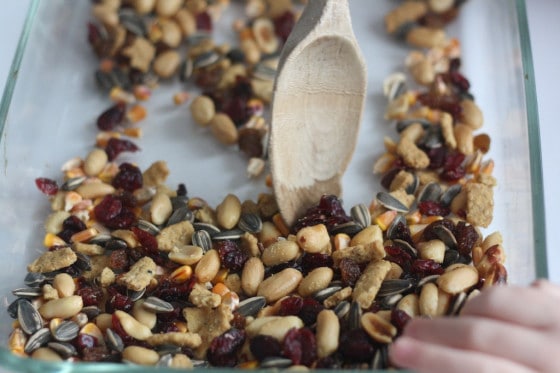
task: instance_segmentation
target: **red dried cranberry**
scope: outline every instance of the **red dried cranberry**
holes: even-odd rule
[[[230,323],[233,328],[240,329],[245,329],[246,323],[247,325],[247,321],[245,317],[237,312],[234,312],[233,314],[233,318],[230,322]]]
[[[306,326],[310,326],[315,324],[317,317],[318,313],[324,309],[324,307],[321,303],[316,300],[312,298],[304,298],[302,307],[298,315],[302,320]]]
[[[118,125],[122,123],[125,117],[126,109],[126,104],[123,102],[119,102],[106,110],[98,117],[97,122],[97,126],[100,130],[105,131],[110,131],[114,129]]]
[[[455,236],[457,243],[457,248],[460,254],[467,256],[471,254],[473,248],[480,238],[478,233],[472,225],[468,224],[461,220],[457,225],[455,231]]]
[[[470,88],[470,83],[467,78],[463,76],[460,72],[459,72],[455,70],[448,73],[447,72],[447,77],[450,83],[454,85],[459,91],[460,92],[468,92]]]
[[[370,362],[375,352],[375,349],[366,333],[362,328],[350,330],[342,333],[338,350],[341,354],[345,361],[354,363],[361,362]]]
[[[444,268],[438,263],[430,259],[416,259],[412,264],[410,272],[419,275],[419,277],[425,277],[431,275],[441,274],[444,272]]]
[[[159,333],[163,333],[180,332],[180,330],[176,323],[172,321],[159,321],[158,319],[158,322],[155,328],[156,332]]]
[[[341,362],[334,357],[336,356],[330,355],[329,356],[322,358],[318,359],[316,364],[315,367],[317,369],[326,369],[339,370],[343,367],[342,366]]]
[[[87,348],[92,348],[97,346],[98,342],[97,338],[91,335],[83,333],[80,333],[76,339],[75,341],[76,347],[79,351],[81,351]]]
[[[87,36],[88,43],[93,46],[99,42],[101,38],[100,33],[100,32],[97,26],[91,22],[88,22],[87,25],[88,31]]]
[[[222,109],[222,112],[228,115],[233,122],[238,127],[246,123],[249,118],[247,114],[247,107],[246,102],[243,98],[233,97],[224,102]]]
[[[113,271],[120,272],[127,270],[129,266],[129,261],[128,256],[127,249],[118,249],[111,252],[109,256],[109,263],[108,265]]]
[[[302,309],[303,305],[303,298],[296,296],[291,296],[286,298],[281,301],[280,306],[279,315],[282,316],[294,315],[298,315]]]
[[[334,264],[332,256],[328,254],[318,253],[304,253],[301,260],[302,271],[305,275],[314,269],[321,267],[333,267]]]
[[[295,24],[295,17],[293,13],[288,10],[281,15],[273,19],[275,34],[281,39],[283,43],[287,40]]]
[[[285,336],[283,343],[283,355],[292,360],[293,365],[301,365],[310,366],[317,358],[317,348],[315,336],[313,332],[306,328],[297,329],[292,327]]]
[[[107,360],[112,357],[112,353],[108,350],[106,346],[97,346],[95,347],[87,347],[82,350],[82,360],[86,362],[102,362],[109,361]]]
[[[250,340],[250,348],[251,352],[258,361],[261,361],[269,357],[277,357],[282,356],[282,347],[279,341],[275,338],[270,336],[264,335],[257,335]]]
[[[70,230],[74,232],[79,232],[84,230],[88,228],[87,227],[85,223],[75,215],[71,215],[63,221],[62,226],[63,230]]]
[[[110,297],[107,301],[106,306],[107,312],[111,313],[117,310],[121,310],[122,311],[127,312],[131,311],[134,303],[131,298],[119,292],[119,290],[114,286],[106,287]]]
[[[438,169],[444,166],[446,158],[447,153],[447,149],[445,147],[441,146],[441,147],[430,148],[425,150],[430,160],[430,163],[429,168],[432,169]]]
[[[206,31],[212,31],[212,20],[208,12],[204,11],[199,13],[195,15],[196,22],[196,26],[197,30]]]
[[[404,329],[407,323],[411,318],[405,311],[398,309],[393,309],[391,312],[391,322],[397,329],[398,334],[400,335]]]
[[[77,290],[76,294],[82,297],[82,299],[84,306],[99,306],[101,301],[104,296],[102,289],[97,287],[87,286],[88,287],[83,287]]]
[[[122,211],[122,202],[118,199],[110,195],[106,195],[103,199],[99,204],[94,207],[94,213],[97,221],[104,224],[119,215]]]
[[[449,208],[436,201],[426,200],[427,201],[422,201],[418,203],[418,207],[421,214],[427,216],[443,216],[441,217],[447,216],[450,212]]]
[[[35,178],[35,183],[38,189],[44,194],[48,196],[52,196],[56,194],[58,192],[59,188],[56,181],[48,178]]]
[[[391,239],[394,240],[399,239],[405,241],[413,246],[413,242],[410,230],[408,226],[404,223],[403,222],[399,222],[394,226],[392,230]]]
[[[154,296],[166,301],[170,302],[183,300],[188,298],[192,289],[197,282],[196,276],[192,276],[188,281],[181,283],[177,283],[172,281],[168,278],[161,279],[157,288],[154,292]]]
[[[406,272],[408,272],[412,263],[413,259],[409,253],[403,249],[397,246],[385,246],[386,255],[385,259],[389,261],[393,262],[397,264]]]
[[[128,229],[132,227],[136,223],[137,219],[136,215],[132,211],[127,209],[123,209],[120,214],[115,217],[104,223],[106,227],[113,229]]]
[[[105,149],[108,156],[109,161],[112,161],[117,158],[118,155],[123,152],[135,152],[139,150],[138,146],[131,141],[126,139],[110,138]]]
[[[142,187],[143,183],[143,178],[141,170],[136,166],[129,163],[124,163],[119,166],[119,171],[113,179],[112,184],[115,188],[119,188],[131,192]]]
[[[362,273],[361,269],[357,262],[352,259],[348,258],[343,258],[339,264],[341,279],[345,286],[354,286],[357,281]]]
[[[173,311],[167,312],[161,312],[157,313],[157,315],[158,321],[167,322],[172,322],[176,321],[181,320],[183,319],[182,312],[182,307],[175,303],[171,303],[175,306],[174,307]]]
[[[207,360],[214,366],[232,367],[236,365],[237,361],[236,353],[243,345],[246,338],[246,334],[244,330],[241,330],[232,328],[212,340],[207,353]]]
[[[232,88],[230,92],[232,96],[246,101],[246,100],[250,99],[253,95],[252,83],[247,77],[241,76],[237,76],[235,83]]]
[[[153,235],[146,231],[136,227],[132,227],[131,229],[134,234],[138,240],[141,246],[147,249],[151,253],[158,253],[158,244],[157,239]]]
[[[241,270],[246,262],[249,258],[247,254],[241,249],[235,241],[228,240],[218,241],[213,245],[218,252],[220,258],[221,264],[224,268],[228,269],[233,272],[237,272]]]
[[[333,195],[323,195],[320,200],[319,205],[309,208],[304,215],[297,220],[293,228],[296,232],[302,228],[307,226],[311,226],[319,224],[325,224],[329,232],[338,225],[344,223],[349,222],[351,219],[345,212],[339,199]]]

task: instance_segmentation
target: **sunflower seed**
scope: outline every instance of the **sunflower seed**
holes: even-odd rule
[[[433,275],[427,276],[418,281],[417,287],[420,288],[427,283],[434,282],[441,276],[439,275],[435,274],[437,275]]]
[[[82,308],[81,312],[85,314],[88,318],[88,320],[92,320],[96,317],[101,313],[101,310],[96,306],[87,306]]]
[[[351,216],[354,220],[356,222],[362,226],[364,228],[365,228],[371,225],[371,215],[368,208],[365,204],[358,204],[354,206],[353,206],[350,211]]]
[[[382,282],[381,286],[377,294],[377,297],[384,297],[393,295],[397,294],[401,294],[412,288],[413,284],[411,280],[405,279],[389,279],[391,280],[386,280]]]
[[[214,225],[209,223],[198,222],[194,222],[193,224],[193,228],[197,231],[205,231],[212,235],[220,232],[220,229]]]
[[[158,313],[159,312],[165,313],[166,312],[171,312],[174,310],[174,306],[170,303],[163,300],[154,296],[150,296],[143,302],[142,306],[148,310]]]
[[[213,240],[237,240],[241,238],[245,232],[243,230],[239,229],[231,229],[233,230],[222,231],[218,233],[216,233],[212,235],[211,236]]]
[[[187,82],[191,77],[192,76],[194,67],[193,62],[191,58],[186,58],[181,64],[179,68],[179,77],[181,82]]]
[[[419,187],[420,181],[419,177],[414,173],[411,173],[412,177],[413,175],[413,179],[412,183],[411,183],[405,187],[405,191],[409,194],[410,194],[414,195]]]
[[[408,212],[409,208],[396,198],[394,197],[390,194],[386,192],[379,192],[376,196],[377,201],[383,205],[385,207],[390,210],[393,210],[399,212]]]
[[[50,348],[60,355],[63,359],[67,359],[73,356],[77,355],[77,350],[72,344],[64,342],[48,342],[48,347]]]
[[[107,92],[111,90],[114,86],[114,82],[112,77],[110,73],[99,70],[96,70],[94,74],[95,80],[97,84],[100,89]]]
[[[22,288],[14,289],[12,292],[13,295],[22,298],[33,298],[40,297],[43,293],[42,288],[38,287],[29,287],[27,288]]]
[[[410,30],[417,26],[415,22],[411,21],[409,22],[404,22],[394,31],[393,35],[398,39],[405,40]]]
[[[457,242],[451,230],[446,227],[442,225],[437,225],[433,227],[433,231],[440,240],[445,244],[447,248],[452,249],[456,249],[457,247]]]
[[[8,313],[12,319],[17,319],[18,315],[18,303],[21,301],[27,301],[27,300],[20,298],[18,298],[11,302],[7,308],[7,311]]]
[[[194,69],[199,69],[207,67],[212,65],[216,63],[220,60],[221,57],[217,52],[213,51],[209,51],[203,53],[199,55],[194,59],[193,64]]]
[[[392,294],[394,295],[390,295],[380,298],[379,303],[382,309],[391,309],[403,298],[403,294]]]
[[[208,361],[204,360],[199,360],[191,359],[192,365],[193,363],[193,368],[206,368],[210,366]]]
[[[372,360],[371,367],[373,369],[380,370],[387,369],[389,366],[388,348],[386,344],[381,344],[377,349]]]
[[[105,234],[101,233],[102,234],[98,234],[89,240],[88,243],[92,244],[96,244],[106,248],[106,244],[113,238],[108,234]]]
[[[211,33],[203,31],[199,31],[195,33],[190,35],[186,38],[188,44],[191,45],[195,45],[199,44],[205,40],[209,39],[213,38],[212,37]]]
[[[436,148],[442,146],[443,138],[440,126],[431,126],[426,129],[424,136],[418,144],[424,148],[431,149]]]
[[[62,321],[56,328],[53,333],[53,337],[60,342],[68,342],[72,340],[77,337],[80,329],[80,326],[76,323],[72,321]]]
[[[425,129],[432,127],[432,123],[429,121],[425,119],[421,118],[412,118],[410,119],[405,119],[397,122],[396,125],[396,130],[400,133],[411,125],[417,123],[418,123]]]
[[[137,223],[137,227],[142,230],[147,232],[154,236],[158,235],[160,233],[160,229],[157,226],[150,222],[142,219],[139,219]]]
[[[324,289],[317,291],[313,296],[314,299],[320,302],[322,302],[329,297],[334,294],[338,291],[342,289],[342,287],[340,286],[331,286]]]
[[[136,291],[128,289],[127,290],[127,296],[134,302],[142,298],[145,293],[146,289],[144,287],[144,289]]]
[[[358,302],[353,301],[350,306],[350,308],[347,316],[348,318],[348,326],[350,330],[352,330],[357,329],[361,327],[361,322],[362,310]]]
[[[348,313],[350,309],[350,302],[346,301],[343,301],[341,302],[335,306],[333,310],[339,319],[341,319],[345,317]]]
[[[108,346],[111,350],[119,352],[122,352],[124,348],[124,344],[122,338],[115,332],[110,328],[106,328],[106,337],[105,339]]]
[[[240,302],[236,310],[236,312],[245,317],[252,316],[256,315],[266,304],[266,298],[262,296],[256,296],[254,297],[248,298]]]
[[[24,348],[24,351],[29,354],[35,350],[45,345],[50,341],[51,337],[51,333],[49,328],[41,328],[34,332],[29,338]]]
[[[354,221],[349,221],[351,222],[348,222],[336,225],[331,231],[331,234],[335,235],[340,233],[344,233],[347,234],[352,237],[353,236],[360,232],[363,228],[360,224]]]
[[[416,249],[408,242],[401,239],[393,239],[393,244],[404,250],[414,258],[416,258],[418,254]]]
[[[130,89],[131,85],[131,82],[129,77],[127,73],[126,73],[122,70],[118,68],[116,68],[111,71],[110,75],[114,86],[118,86],[126,90]]]
[[[449,206],[454,198],[459,194],[462,189],[462,185],[460,184],[457,184],[450,186],[446,191],[442,193],[439,199],[439,200],[443,205],[448,206]]]
[[[43,324],[42,318],[38,311],[32,304],[30,301],[22,299],[22,300],[18,302],[17,314],[17,318],[19,322],[21,328],[26,334],[31,335],[38,330],[42,328]]]
[[[447,249],[444,254],[443,264],[442,262],[443,267],[447,267],[458,262],[460,259],[460,254],[457,250],[451,249]]]
[[[253,233],[259,233],[262,229],[262,224],[263,226],[262,220],[258,214],[250,213],[246,213],[241,215],[238,225],[239,229],[240,229],[246,232]]]
[[[274,80],[276,76],[277,72],[277,70],[269,65],[269,64],[264,62],[260,62],[255,65],[255,67],[253,71],[253,75],[256,79],[265,80]]]
[[[399,228],[401,225],[405,227],[407,226],[406,218],[403,215],[399,214],[393,220],[389,226],[386,233],[387,233],[387,238],[390,239],[395,239],[395,237],[398,237],[398,231],[401,229]]]
[[[390,75],[384,80],[383,85],[383,91],[389,102],[393,101],[400,96],[406,91],[406,76],[401,73],[395,73]]]
[[[125,249],[128,247],[126,241],[120,239],[114,238],[109,239],[105,244],[105,249],[108,250],[112,251],[116,250]]]
[[[178,208],[184,207],[188,207],[188,205],[189,197],[186,195],[177,195],[177,196],[170,198],[172,205],[173,210],[180,209]]]
[[[166,355],[162,355],[158,361],[155,366],[158,367],[171,367],[171,364],[173,359],[173,355],[171,354],[164,354]]]
[[[181,352],[182,351],[180,346],[173,345],[169,344],[162,344],[164,345],[156,346],[155,349],[161,357],[162,356],[170,354],[170,355],[174,355]]]
[[[193,233],[192,238],[192,245],[197,246],[203,249],[204,253],[205,252],[209,251],[212,247],[212,240],[210,235],[208,231],[204,230],[198,230]]]
[[[79,186],[86,180],[86,176],[79,176],[77,177],[71,178],[69,179],[61,185],[61,190],[66,191],[70,191],[74,190]]]
[[[89,271],[92,269],[91,260],[89,256],[79,252],[76,252],[77,260],[73,265],[73,266],[81,271]]]
[[[417,199],[418,202],[429,201],[437,201],[439,198],[441,194],[441,187],[438,183],[434,182],[433,182],[426,184],[419,193]]]
[[[194,220],[194,215],[192,211],[187,207],[186,206],[182,206],[175,209],[168,220],[166,225],[168,226],[185,221],[189,221],[192,223]]]
[[[284,368],[290,367],[292,364],[292,360],[287,358],[275,357],[267,357],[260,362],[259,368],[265,369]]]
[[[451,305],[449,308],[448,314],[452,316],[455,316],[459,314],[462,308],[465,303],[467,298],[467,294],[464,292],[460,292],[462,293],[457,294],[453,300]]]
[[[41,273],[35,272],[28,272],[24,279],[24,282],[26,286],[33,287],[37,287],[42,285],[47,279],[45,275]]]
[[[148,34],[147,28],[145,23],[143,19],[133,10],[128,8],[124,8],[119,10],[119,23],[123,26],[129,31],[134,34],[138,36],[144,36]]]

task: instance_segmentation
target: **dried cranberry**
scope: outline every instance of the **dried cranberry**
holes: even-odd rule
[[[251,81],[247,77],[241,76],[237,76],[235,83],[231,89],[230,92],[232,96],[246,101],[246,100],[250,99],[253,95],[253,90]]]
[[[301,365],[310,366],[317,358],[317,349],[315,336],[313,332],[306,328],[297,329],[292,327],[287,333],[283,342],[283,355],[292,360],[293,365]]]
[[[196,22],[196,26],[197,30],[206,31],[212,31],[212,20],[208,12],[204,11],[199,13],[195,16]]]
[[[48,196],[52,196],[56,194],[58,192],[59,188],[56,181],[53,180],[48,178],[35,178],[35,183],[38,189],[44,194]]]
[[[419,277],[425,277],[431,275],[442,274],[444,271],[443,267],[438,263],[432,260],[428,259],[416,259],[412,264],[411,269],[411,273],[419,275]]]
[[[467,256],[471,254],[473,248],[480,238],[478,233],[475,228],[471,224],[467,224],[463,221],[461,221],[457,224],[455,232],[455,236],[457,243],[457,248],[459,252],[463,255]]]
[[[404,329],[407,323],[411,318],[405,311],[398,309],[393,309],[391,312],[391,322],[397,329],[399,335],[401,334]]]
[[[408,226],[404,223],[402,222],[398,222],[392,229],[391,239],[394,240],[399,239],[405,241],[413,246],[413,242],[410,230]]]
[[[461,65],[461,60],[459,57],[455,57],[455,58],[450,59],[449,64],[449,71],[456,71],[460,69]]]
[[[364,330],[360,328],[350,330],[342,333],[338,350],[341,354],[345,361],[354,363],[359,362],[370,362],[375,352],[375,348]]]
[[[265,267],[265,278],[277,273],[287,268],[293,268],[298,270],[302,272],[301,265],[298,260],[293,260],[288,262],[287,262],[276,265],[269,267]]]
[[[123,152],[135,152],[139,150],[138,146],[131,141],[126,139],[110,138],[106,146],[105,150],[108,156],[109,161],[112,161],[117,158],[118,155]]]
[[[406,272],[408,272],[412,264],[413,259],[411,255],[406,251],[402,248],[397,246],[385,246],[386,255],[385,259],[389,261],[393,262],[397,264]]]
[[[314,269],[321,267],[333,267],[334,264],[332,256],[328,254],[318,253],[304,253],[301,259],[302,272],[305,275]]]
[[[427,201],[422,201],[418,203],[418,207],[421,214],[427,216],[443,216],[441,217],[447,216],[450,212],[449,208],[436,201],[426,200]]]
[[[75,215],[71,215],[63,221],[62,226],[63,229],[66,229],[71,230],[75,232],[79,232],[84,230],[88,228],[87,227],[85,223]]]
[[[81,351],[87,348],[92,348],[97,346],[98,342],[97,338],[91,335],[84,333],[80,333],[76,339],[75,341],[76,347],[79,351]]]
[[[244,329],[247,323],[246,317],[236,312],[233,313],[233,318],[230,322],[231,326],[234,328],[240,329]]]
[[[269,357],[277,357],[282,356],[282,347],[279,341],[275,338],[270,336],[264,335],[257,335],[250,340],[250,348],[251,352],[258,361],[261,361]]]
[[[104,296],[102,289],[97,287],[88,286],[80,288],[76,291],[76,295],[81,296],[84,306],[99,306],[101,301]]]
[[[335,369],[339,370],[343,367],[342,366],[341,362],[334,357],[336,356],[330,355],[329,356],[322,358],[318,359],[316,364],[315,367],[317,369],[330,369],[335,370]]]
[[[249,257],[245,251],[243,251],[235,241],[227,240],[218,241],[213,245],[218,252],[220,259],[221,264],[224,268],[228,269],[233,272],[237,272],[241,270]]]
[[[155,328],[156,332],[159,333],[163,333],[180,332],[180,330],[176,323],[172,321],[159,321],[158,319],[158,322]]]
[[[167,322],[174,322],[183,319],[182,312],[182,307],[177,304],[178,303],[172,302],[170,303],[172,303],[174,307],[173,311],[167,312],[161,312],[157,313],[157,315],[158,321]]]
[[[143,184],[143,178],[141,170],[136,166],[129,163],[124,163],[119,166],[119,172],[115,176],[112,181],[112,185],[116,188],[124,189],[124,190],[132,192],[137,189],[141,188]]]
[[[94,207],[94,213],[97,221],[103,224],[119,215],[122,211],[122,202],[117,198],[110,195],[106,195],[101,202]]]
[[[126,104],[123,102],[119,102],[106,110],[98,117],[97,122],[97,126],[100,130],[105,131],[109,131],[113,130],[116,126],[120,124],[124,121],[126,110]]]
[[[318,314],[318,313],[324,309],[324,307],[321,303],[316,300],[312,298],[304,298],[302,307],[298,315],[302,320],[306,326],[310,326],[315,324]]]
[[[164,278],[160,280],[159,284],[153,295],[163,300],[170,302],[183,300],[188,298],[192,289],[197,282],[196,276],[192,276],[188,281],[181,283],[177,283],[172,281],[168,278]]]
[[[127,209],[123,209],[120,214],[115,217],[104,223],[106,227],[113,229],[129,229],[137,222],[137,218],[133,211]]]
[[[280,304],[279,315],[282,316],[294,315],[298,315],[302,309],[303,305],[303,298],[296,296],[291,296],[282,300]]]
[[[134,303],[131,298],[119,292],[116,286],[108,286],[107,290],[109,294],[109,298],[106,303],[107,312],[111,313],[117,310],[121,310],[122,311],[127,312],[131,311]]]
[[[232,328],[212,340],[207,353],[207,360],[214,366],[234,367],[237,362],[236,352],[243,346],[246,338],[246,334],[244,330],[241,330]]]
[[[243,128],[239,130],[239,135],[238,144],[239,148],[246,156],[250,158],[257,157],[261,157],[263,153],[263,149],[261,132],[255,128]]]
[[[87,347],[82,350],[82,360],[86,362],[104,362],[109,361],[109,359],[113,357],[109,350],[108,350],[106,346],[98,346],[94,347]],[[115,359],[117,356],[114,357]]]
[[[296,221],[293,228],[296,232],[302,228],[307,226],[311,226],[319,224],[325,224],[329,232],[338,225],[344,223],[349,222],[351,219],[344,211],[341,200],[337,197],[333,195],[323,195],[320,200],[318,205],[308,209],[305,214]]]
[[[439,235],[437,234],[437,230],[439,227],[443,227],[447,228],[450,232],[454,234],[455,230],[455,224],[450,219],[444,218],[444,219],[433,222],[428,225],[424,230],[422,234],[423,240],[427,241],[435,239],[439,239]]]
[[[246,123],[249,118],[247,111],[247,107],[246,102],[244,99],[237,97],[232,97],[224,102],[222,109],[223,113],[227,114],[237,127],[238,127]]]
[[[282,41],[282,42],[286,42],[295,24],[295,15],[290,11],[288,10],[279,16],[274,18],[273,21],[274,25],[275,33]]]
[[[136,227],[132,227],[131,229],[134,234],[138,240],[141,246],[147,249],[151,253],[158,253],[158,243],[156,237],[146,231]]]
[[[352,259],[348,258],[343,258],[339,264],[340,271],[342,283],[346,286],[354,286],[357,281],[362,273],[361,269],[357,262]]]
[[[108,266],[114,271],[118,272],[122,272],[128,269],[129,265],[128,253],[126,249],[118,249],[111,252],[109,256],[109,261]]]
[[[455,70],[448,73],[447,74],[447,78],[451,84],[456,87],[459,91],[460,92],[468,92],[470,88],[470,83],[467,78],[463,76],[460,72],[459,72]]]
[[[438,147],[430,148],[425,150],[430,160],[430,163],[429,168],[432,169],[438,169],[444,166],[447,153],[447,149],[445,147],[442,146]]]

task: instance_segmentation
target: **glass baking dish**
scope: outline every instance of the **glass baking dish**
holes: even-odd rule
[[[87,154],[96,135],[95,118],[107,105],[107,99],[94,89],[93,72],[97,63],[86,41],[86,31],[90,2],[65,0],[34,1],[31,5],[0,107],[1,156],[0,197],[0,250],[3,259],[0,263],[0,372],[97,372],[154,371],[148,368],[109,364],[53,364],[15,357],[6,348],[12,322],[5,309],[14,298],[10,291],[22,285],[27,265],[42,251],[43,221],[49,211],[48,201],[35,188],[34,179],[40,176],[58,178],[60,166],[70,158]],[[547,277],[539,136],[536,99],[524,0],[470,0],[462,9],[460,17],[447,32],[461,41],[463,52],[463,72],[470,79],[473,93],[485,116],[483,131],[492,137],[490,155],[496,163],[494,175],[499,183],[495,193],[495,218],[487,233],[499,230],[504,238],[510,283],[525,284],[538,277]],[[187,104],[176,108],[171,102],[171,95],[180,88],[179,83],[163,84],[147,105],[149,116],[143,123],[144,137],[138,141],[142,152],[121,156],[120,161],[135,161],[143,170],[157,159],[167,160],[171,173],[167,184],[172,186],[185,182],[190,194],[202,197],[215,206],[230,191],[242,198],[253,198],[266,189],[263,180],[249,181],[245,174],[246,161],[233,149],[226,149],[190,121]],[[389,74],[403,69],[404,58],[410,49],[386,37],[383,28],[383,15],[396,4],[388,0],[378,1],[352,0],[350,4],[355,32],[368,65],[368,94],[358,147],[344,180],[344,203],[346,208],[360,202],[369,203],[379,188],[379,178],[371,173],[374,160],[383,153],[383,136],[395,136],[394,130],[383,118],[385,99],[382,95],[382,81]],[[216,32],[216,39],[226,41],[232,38],[230,29],[234,15],[227,15]]]

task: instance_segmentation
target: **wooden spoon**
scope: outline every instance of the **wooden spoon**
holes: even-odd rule
[[[273,95],[269,152],[274,192],[283,218],[289,226],[311,206],[316,204],[323,194],[342,195],[341,179],[354,151],[365,102],[366,86],[366,71],[365,64],[352,29],[348,0],[310,0],[284,47],[280,59]]]

